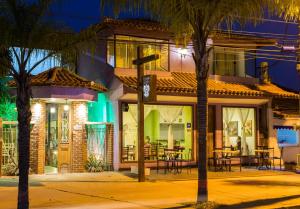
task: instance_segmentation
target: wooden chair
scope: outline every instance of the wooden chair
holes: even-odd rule
[[[122,161],[128,161],[129,159],[129,148],[127,145],[126,147],[122,147]]]
[[[150,152],[150,148],[152,147],[149,146],[145,146],[144,149],[144,159],[146,160],[150,160],[150,156],[151,156]]]

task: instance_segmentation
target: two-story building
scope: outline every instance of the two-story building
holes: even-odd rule
[[[155,22],[136,20],[121,20],[107,19],[102,23],[103,29],[99,34],[101,40],[95,53],[86,53],[79,56],[77,73],[87,78],[104,84],[109,90],[107,94],[112,104],[114,115],[114,145],[113,152],[114,170],[126,169],[137,162],[137,82],[137,71],[132,62],[137,56],[137,45],[142,46],[144,55],[159,54],[159,59],[143,65],[145,74],[157,74],[157,102],[145,105],[145,146],[153,147],[158,145],[168,148],[172,148],[177,145],[185,148],[184,157],[194,163],[197,155],[196,144],[196,87],[195,68],[192,56],[192,45],[185,48],[178,48],[174,43],[174,36],[167,29]],[[208,116],[209,120],[208,127],[208,155],[212,157],[214,148],[225,146],[237,146],[238,141],[241,141],[242,155],[255,155],[255,150],[258,145],[268,145],[274,147],[277,154],[279,153],[273,121],[272,99],[287,101],[298,101],[299,98],[297,94],[282,89],[261,76],[260,69],[260,63],[256,62],[255,52],[257,48],[276,44],[275,40],[231,34],[216,33],[210,37],[209,44],[214,47],[209,56],[210,73],[208,83]],[[146,164],[151,167],[157,165],[150,153],[146,160]],[[262,68],[267,67],[263,63]]]

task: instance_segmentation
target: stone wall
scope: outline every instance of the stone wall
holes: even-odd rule
[[[44,173],[45,159],[45,133],[46,111],[46,104],[43,102],[33,102],[31,106],[32,115],[31,124],[30,145],[30,167],[32,172],[35,173],[40,174]]]
[[[71,162],[72,166],[71,168],[71,172],[84,172],[84,166],[87,159],[87,140],[86,136],[85,123],[87,120],[87,109],[86,102],[73,102],[72,105],[72,147]]]

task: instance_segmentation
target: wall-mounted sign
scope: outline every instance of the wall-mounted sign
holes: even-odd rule
[[[191,123],[187,123],[187,128],[190,129],[192,128],[192,124]]]
[[[157,100],[156,87],[156,83],[157,79],[156,75],[147,75],[143,76],[143,101],[146,102],[156,102]]]

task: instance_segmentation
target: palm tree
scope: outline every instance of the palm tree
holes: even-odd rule
[[[193,57],[196,69],[197,89],[197,108],[196,112],[197,120],[197,124],[198,178],[198,188],[197,203],[208,201],[207,178],[207,159],[206,146],[208,114],[207,86],[208,72],[208,55],[212,47],[207,47],[207,42],[210,34],[223,23],[227,23],[229,27],[235,22],[244,23],[248,21],[255,22],[263,16],[266,9],[272,14],[280,15],[284,14],[286,18],[294,17],[299,15],[299,9],[300,1],[290,1],[286,0],[282,1],[266,0],[174,0],[110,0],[106,1],[102,0],[102,8],[108,8],[105,6],[110,5],[114,10],[116,15],[123,11],[128,12],[132,12],[136,14],[140,11],[151,15],[152,19],[160,22],[169,28],[176,35],[176,39],[180,40],[191,41],[194,49]]]
[[[57,56],[61,56],[67,60],[72,60],[71,58],[75,56],[78,51],[93,47],[96,39],[96,27],[90,28],[81,33],[75,34],[60,25],[56,25],[49,12],[49,8],[54,2],[54,0],[38,0],[29,2],[24,0],[2,0],[0,3],[0,59],[1,72],[6,71],[9,75],[13,77],[16,83],[16,103],[18,115],[18,142],[19,160],[18,158],[19,172],[18,201],[18,209],[25,209],[29,208],[28,191],[29,155],[31,110],[30,109],[31,87],[31,76],[34,69],[45,61]],[[29,63],[32,57],[40,58],[33,63]],[[14,57],[16,64],[11,62]]]

